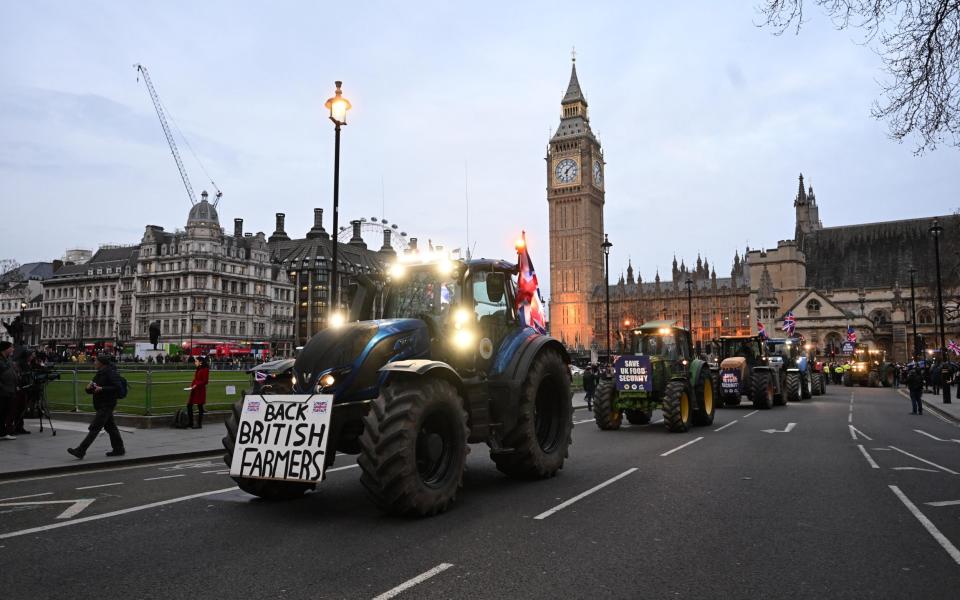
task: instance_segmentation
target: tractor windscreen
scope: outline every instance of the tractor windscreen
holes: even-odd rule
[[[402,281],[396,282],[391,289],[385,312],[385,318],[416,318],[420,315],[428,315],[438,317],[445,316],[449,313],[451,306],[460,302],[460,289],[456,280],[451,277],[445,277],[433,269],[415,269],[408,272]]]
[[[679,358],[677,340],[673,334],[644,333],[634,337],[634,353],[652,356],[661,356],[675,360]]]
[[[722,342],[722,356],[726,358],[731,357],[744,357],[749,359],[756,358],[757,350],[755,343],[749,340],[725,339]]]

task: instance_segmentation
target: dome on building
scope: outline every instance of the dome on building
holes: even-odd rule
[[[188,217],[187,223],[187,227],[194,226],[214,226],[219,227],[219,218],[216,209],[212,204],[208,202],[206,191],[201,195],[201,201],[191,207]]]

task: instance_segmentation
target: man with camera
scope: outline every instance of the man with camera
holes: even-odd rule
[[[83,458],[90,445],[94,442],[101,430],[105,429],[109,435],[112,447],[111,451],[105,454],[110,457],[121,456],[125,454],[124,444],[119,431],[114,421],[113,412],[115,408],[123,386],[120,376],[111,358],[104,354],[99,354],[96,358],[95,364],[97,371],[92,381],[84,390],[93,396],[93,403],[96,413],[89,427],[89,433],[77,448],[67,448],[68,453],[79,459]]]
[[[19,376],[15,365],[11,358],[15,348],[11,342],[5,340],[0,342],[0,440],[15,440],[14,429],[14,418],[16,407],[16,398]]]

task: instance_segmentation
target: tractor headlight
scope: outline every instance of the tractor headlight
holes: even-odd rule
[[[344,381],[351,371],[351,367],[348,367],[328,372],[322,375],[319,379],[317,384],[315,393],[322,393],[326,391],[330,391],[336,385]]]
[[[474,334],[472,331],[465,329],[459,329],[454,332],[452,339],[453,345],[459,350],[467,350],[474,347],[476,339]]]
[[[291,379],[291,383],[293,387],[296,387],[298,380],[295,374],[292,374]]]
[[[336,379],[333,375],[328,373],[322,376],[319,381],[320,387],[325,388],[332,387],[336,381]]]
[[[459,308],[454,312],[453,319],[454,325],[456,329],[462,329],[464,325],[465,325],[472,320],[470,312],[463,308]]]

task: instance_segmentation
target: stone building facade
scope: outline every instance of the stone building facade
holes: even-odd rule
[[[23,325],[24,344],[34,347],[40,343],[41,331],[41,316],[38,309],[44,281],[52,276],[63,264],[59,261],[52,262],[35,262],[22,265],[0,276],[0,322],[12,325],[18,317]],[[0,326],[0,341],[9,341],[13,342],[5,327]]]
[[[579,83],[574,61],[568,86],[561,103],[561,121],[549,144],[546,158],[547,182],[547,199],[549,211],[550,275],[549,325],[551,334],[570,348],[588,348],[594,338],[594,318],[589,306],[591,295],[597,284],[603,281],[603,252],[601,246],[604,240],[603,208],[605,201],[604,183],[605,165],[601,144],[591,130],[587,102]]]

